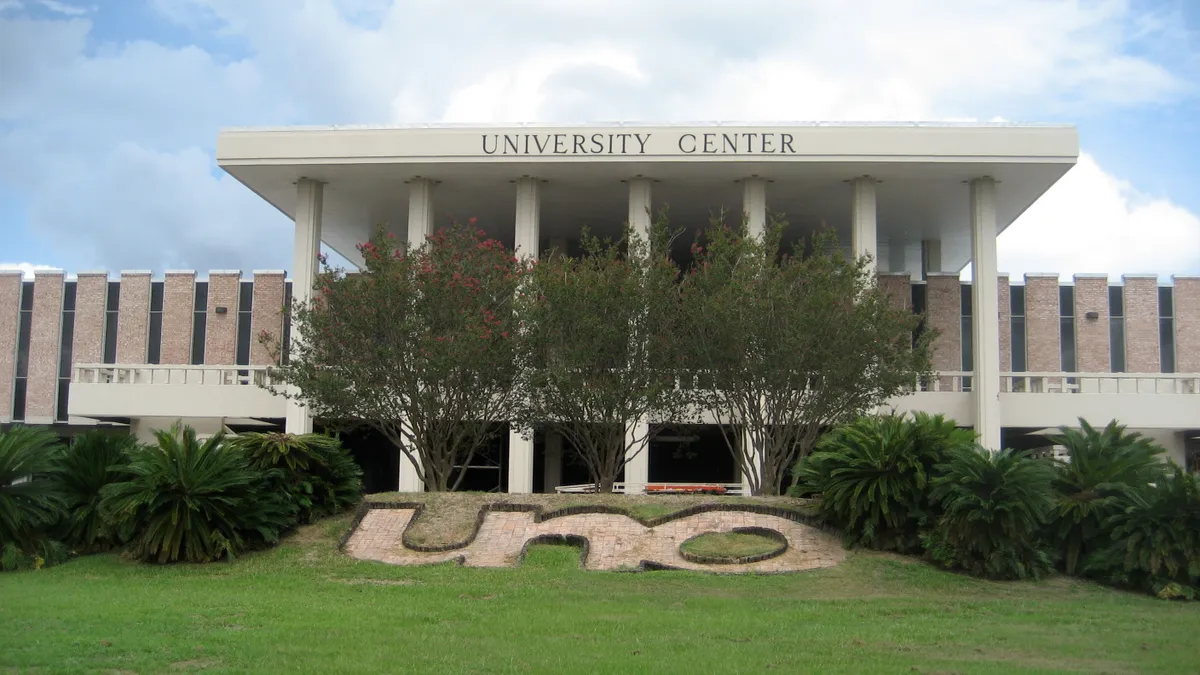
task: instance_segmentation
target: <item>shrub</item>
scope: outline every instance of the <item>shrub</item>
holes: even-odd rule
[[[952,420],[917,412],[912,419],[893,413],[888,415],[864,417],[834,430],[819,440],[814,453],[798,463],[795,470],[797,482],[791,493],[797,496],[821,494],[819,511],[824,520],[843,530],[847,544],[900,552],[920,551],[920,527],[937,515],[931,509],[928,487],[934,466],[945,461],[952,450],[973,443],[974,432],[956,428]]]
[[[59,439],[49,431],[24,427],[14,427],[6,432],[0,432],[0,570],[20,569],[58,562],[66,557],[66,549],[48,535],[47,530],[64,514],[64,503],[52,471],[62,450]]]
[[[119,543],[115,528],[101,516],[100,505],[102,488],[123,478],[130,454],[137,447],[137,440],[132,436],[93,431],[74,437],[54,472],[58,480],[66,509],[65,515],[58,527],[62,540],[77,551],[86,552],[105,550]]]
[[[1117,491],[1113,495],[1116,511],[1104,524],[1110,529],[1110,544],[1087,561],[1086,572],[1108,583],[1147,591],[1165,599],[1176,598],[1194,599],[1200,591],[1200,480],[1173,464],[1169,471],[1155,483]]]
[[[162,563],[175,561],[206,562],[223,557],[229,559],[248,547],[277,542],[280,533],[292,525],[294,513],[282,495],[262,488],[270,476],[252,468],[244,452],[227,446],[221,433],[201,443],[191,427],[176,428],[156,432],[157,445],[136,447],[129,455],[128,479],[102,488],[101,511],[130,543],[130,552],[138,559]]]
[[[308,523],[318,516],[335,514],[358,502],[362,491],[362,471],[336,438],[314,433],[299,435],[283,433],[244,433],[229,441],[245,453],[252,467],[265,471],[276,469],[273,488],[286,495],[297,510],[299,522]]]
[[[1058,465],[1052,485],[1056,496],[1050,524],[1049,539],[1059,542],[1064,572],[1073,575],[1080,571],[1087,555],[1107,547],[1110,541],[1106,521],[1118,511],[1120,494],[1125,490],[1142,487],[1162,477],[1165,466],[1158,457],[1164,450],[1137,433],[1129,433],[1114,420],[1099,432],[1085,420],[1080,419],[1080,430],[1060,427],[1060,434],[1047,439],[1065,447],[1070,455],[1069,461]]]
[[[944,567],[991,579],[1036,579],[1050,573],[1052,560],[1037,537],[1053,505],[1050,485],[1054,472],[1048,460],[1032,459],[1027,452],[1004,450],[994,453],[977,446],[952,452],[949,461],[937,467],[939,474],[932,482],[931,498],[936,501],[941,513],[931,530],[922,537],[930,557]]]

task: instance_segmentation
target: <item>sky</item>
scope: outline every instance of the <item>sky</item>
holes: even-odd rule
[[[1123,273],[1200,274],[1200,0],[651,0],[0,0],[0,268],[127,269],[287,269],[290,265],[292,223],[215,166],[214,147],[219,128],[256,125],[644,121],[995,121],[1070,123],[1078,126],[1082,152],[1078,165],[999,237],[999,268],[1009,274],[1107,272],[1115,280]]]

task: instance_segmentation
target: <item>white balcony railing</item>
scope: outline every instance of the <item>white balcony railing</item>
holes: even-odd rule
[[[1175,395],[1200,394],[1200,373],[1086,373],[1064,372],[1000,372],[1000,391],[1006,393],[1160,394]],[[970,392],[974,373],[967,371],[943,371],[919,382],[915,391],[925,393],[957,393]]]
[[[269,375],[267,366],[164,365],[143,365],[79,364],[74,367],[73,384],[189,385],[262,386],[273,384]]]

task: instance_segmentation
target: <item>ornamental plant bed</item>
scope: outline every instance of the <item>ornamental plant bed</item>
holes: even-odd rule
[[[765,560],[776,557],[786,552],[788,545],[787,539],[780,532],[760,527],[746,527],[727,532],[708,532],[697,535],[683,542],[680,546],[680,555],[690,562],[701,564],[746,564]]]

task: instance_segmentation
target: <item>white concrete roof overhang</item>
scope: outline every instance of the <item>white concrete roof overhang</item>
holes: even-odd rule
[[[1042,125],[870,124],[746,124],[518,126],[315,127],[235,129],[221,131],[217,145],[218,165],[291,218],[294,214],[297,179],[309,178],[325,182],[324,242],[356,263],[355,247],[378,222],[401,234],[407,226],[408,181],[417,176],[437,180],[434,206],[439,222],[475,216],[486,230],[512,244],[516,178],[532,175],[546,182],[541,192],[541,236],[577,236],[581,225],[613,229],[627,218],[627,191],[623,182],[634,176],[652,177],[654,206],[668,204],[674,224],[704,225],[716,208],[741,211],[741,180],[751,175],[768,179],[768,208],[786,215],[789,222],[811,229],[824,221],[848,239],[851,202],[850,179],[867,174],[882,182],[877,187],[878,235],[881,242],[913,246],[926,239],[941,240],[944,271],[960,270],[970,258],[969,199],[966,181],[986,175],[997,179],[997,227],[1001,232],[1077,162],[1078,138],[1075,127]]]

